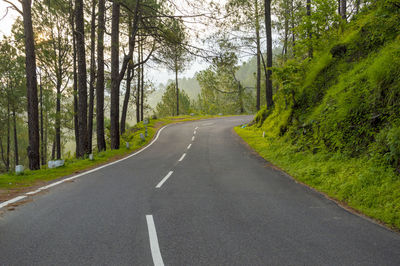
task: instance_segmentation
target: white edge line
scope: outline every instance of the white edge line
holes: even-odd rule
[[[67,181],[69,181],[77,178],[97,171],[104,168],[115,164],[130,158],[142,152],[151,146],[158,138],[162,130],[166,128],[168,125],[165,126],[159,129],[155,138],[147,145],[138,151],[124,158],[118,160],[98,167],[93,169],[74,176],[69,178],[64,179],[48,185],[40,188],[34,191],[29,192],[25,193],[25,196],[19,196],[9,200],[2,203],[0,203],[0,209],[10,204],[21,200],[27,197],[26,195],[30,196],[35,194],[41,191],[58,185]]]
[[[185,158],[186,154],[185,152],[178,161],[180,162]]]
[[[190,149],[192,145],[193,144],[189,144],[187,148],[188,149]]]
[[[170,171],[158,184],[156,187],[156,188],[160,188],[167,180],[173,173],[173,171]]]
[[[150,247],[154,265],[157,266],[164,266],[164,263],[161,254],[159,246],[158,239],[154,222],[153,216],[151,215],[146,215],[146,219],[148,228]]]
[[[2,208],[10,204],[14,203],[23,199],[27,197],[25,196],[20,196],[16,197],[10,200],[4,202],[0,204],[0,208]]]

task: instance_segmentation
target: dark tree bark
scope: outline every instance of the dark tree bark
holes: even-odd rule
[[[52,147],[51,160],[55,160],[56,146],[56,139],[54,139]]]
[[[272,86],[272,82],[271,78],[272,72],[271,67],[272,69],[272,42],[271,21],[271,0],[266,0],[264,1],[265,5],[265,18],[266,36],[267,42],[266,40],[267,50],[267,63],[266,68],[267,66],[266,81],[266,99],[267,107],[268,109],[272,108],[273,104]]]
[[[308,56],[309,58],[313,58],[313,49],[311,41],[312,40],[311,23],[309,23],[309,25],[307,27],[309,43]],[[307,0],[306,5],[306,14],[309,18],[311,15],[311,0]]]
[[[110,129],[111,145],[111,149],[119,149],[120,144],[119,125],[119,84],[120,86],[119,77],[119,31],[120,9],[120,5],[118,1],[114,1],[112,7],[112,21],[111,44],[111,96],[110,119],[111,124]]]
[[[240,109],[240,114],[243,114],[244,112],[243,94],[243,88],[239,80],[238,82],[238,94]]]
[[[141,121],[145,120],[144,119],[144,61],[142,65],[141,72],[141,105],[140,103],[141,111]],[[143,46],[141,46],[140,50],[141,54],[141,56],[142,62],[144,59],[143,50]]]
[[[96,130],[97,140],[97,147],[99,152],[106,150],[105,133],[104,126],[104,44],[105,22],[105,0],[99,0],[98,15],[98,22],[97,61],[97,71],[96,94],[96,120],[97,126]]]
[[[340,0],[340,14],[343,20],[346,21],[347,19],[347,1],[345,0]]]
[[[48,152],[48,122],[46,122],[45,130],[44,145],[44,164],[46,164]],[[48,114],[46,110],[45,117],[45,121],[48,121]]]
[[[6,160],[6,171],[8,172],[10,169],[10,107],[9,100],[7,100],[7,143]]]
[[[284,30],[284,40],[283,51],[282,53],[284,61],[288,60],[287,59],[288,48],[289,30],[289,11],[288,0],[285,0],[285,13]]]
[[[291,0],[291,23],[292,39],[292,49],[293,51],[292,52],[294,57],[295,51],[294,53],[294,48],[296,44],[295,39],[295,25],[294,12],[295,14],[294,5],[294,0]]]
[[[13,122],[14,140],[14,152],[15,166],[19,165],[19,160],[18,145],[17,128],[16,118],[15,105],[13,108]]]
[[[178,72],[177,59],[175,62],[175,77],[176,93],[176,113],[178,117],[179,115],[179,93],[178,76]]]
[[[95,58],[95,38],[96,24],[95,26],[96,20],[96,2],[95,0],[92,2],[91,19],[91,34],[90,39],[91,43],[90,48],[91,46],[90,68],[89,94],[89,102],[88,125],[88,153],[92,153],[92,147],[93,127],[93,123],[94,103],[95,69],[96,65]]]
[[[36,72],[36,63],[35,54],[34,37],[32,24],[31,5],[31,0],[22,0],[23,16],[26,61],[26,72],[27,94],[27,99],[28,107],[27,105],[28,121],[29,143],[28,151],[29,165],[30,170],[36,170],[40,169],[39,140],[39,129],[37,85]]]
[[[85,50],[84,31],[83,0],[75,0],[75,18],[76,30],[75,34],[76,36],[76,44],[78,64],[78,92],[79,96],[78,103],[78,114],[79,136],[79,143],[77,157],[80,158],[84,157],[88,152],[88,143],[87,120],[87,83]]]
[[[360,5],[360,0],[356,0],[356,9],[355,13],[358,14],[359,13]]]
[[[261,94],[261,54],[260,33],[260,28],[259,15],[259,11],[258,0],[255,1],[256,23],[256,38],[257,58],[257,63],[256,84],[256,110],[258,111],[260,110],[260,106],[261,98],[260,100]]]
[[[39,76],[40,80],[39,84],[40,96],[40,143],[41,163],[42,165],[46,165],[46,160],[44,152],[44,134],[43,115],[43,90],[41,80],[41,76]]]
[[[56,159],[59,160],[61,159],[61,71],[59,68],[59,72],[57,75],[57,81],[56,90],[57,94],[56,103],[56,111],[55,126],[55,130],[56,150]]]
[[[133,76],[132,69],[132,65],[131,63],[128,67],[127,73],[126,84],[126,88],[124,100],[123,107],[121,115],[120,131],[121,135],[125,132],[126,128],[126,122],[127,112],[130,96],[131,87],[131,83]]]
[[[73,34],[72,33],[73,55],[73,93],[74,115],[74,133],[75,135],[76,153],[77,157],[79,153],[79,141],[80,139],[79,134],[78,103],[78,86],[77,65],[77,54],[76,47],[75,28],[75,24],[74,20],[75,20],[74,12],[72,8],[72,1],[70,4],[70,12],[71,16],[70,21],[71,27]]]
[[[4,156],[4,149],[2,139],[0,136],[0,145],[1,157],[4,165],[6,166],[6,160]]]
[[[141,82],[141,66],[139,65],[137,69],[137,84],[136,101],[136,118],[138,124],[140,121],[140,100]],[[140,62],[141,61],[140,56],[140,51],[138,51],[138,62]]]

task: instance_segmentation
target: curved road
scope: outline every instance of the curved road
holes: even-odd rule
[[[266,162],[247,148],[232,130],[233,126],[250,121],[250,116],[198,121],[168,126],[148,149],[130,158],[64,183],[30,197],[28,202],[11,211],[5,211],[0,218],[0,265],[215,265],[400,265],[400,235],[346,211],[317,193],[295,182],[285,175],[267,166]]]

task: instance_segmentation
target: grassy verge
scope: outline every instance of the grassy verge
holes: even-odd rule
[[[53,180],[76,173],[93,168],[97,166],[123,157],[130,154],[148,144],[152,139],[159,128],[167,124],[217,117],[218,116],[181,116],[177,117],[170,117],[154,120],[150,120],[148,126],[148,136],[143,142],[140,137],[141,132],[144,136],[145,128],[142,122],[127,130],[127,131],[121,139],[121,148],[118,150],[109,150],[99,153],[94,150],[94,156],[93,160],[86,159],[66,158],[64,166],[58,168],[48,169],[45,165],[42,170],[32,171],[27,170],[21,175],[16,175],[12,173],[0,175],[0,189],[7,193],[13,191],[16,193],[21,190],[34,186],[41,183]],[[130,142],[130,148],[126,148],[125,142]]]
[[[395,172],[393,168],[385,166],[375,159],[363,158],[351,158],[339,153],[324,153],[322,152],[313,154],[311,151],[302,151],[296,146],[291,144],[290,140],[283,138],[262,138],[262,130],[252,127],[244,128],[236,127],[235,131],[256,151],[264,158],[282,169],[298,180],[342,202],[366,215],[384,223],[389,227],[400,230],[400,177]]]

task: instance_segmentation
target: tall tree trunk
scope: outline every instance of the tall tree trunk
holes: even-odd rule
[[[313,58],[313,46],[311,42],[312,42],[312,33],[311,26],[312,26],[310,21],[309,20],[307,27],[308,37],[309,41],[308,46],[309,44],[308,55],[309,58]],[[311,0],[307,0],[306,5],[306,14],[309,18],[310,20],[311,12]]]
[[[121,117],[120,130],[121,135],[125,132],[126,128],[126,123],[127,111],[129,102],[131,87],[131,83],[133,75],[132,72],[132,65],[131,63],[128,67],[127,73],[126,84],[126,88],[123,106]]]
[[[294,0],[291,0],[291,23],[292,39],[292,52],[294,57],[295,53],[294,48],[296,44],[295,39],[295,24],[294,13],[295,13],[294,6]]]
[[[346,21],[347,19],[347,1],[345,0],[340,0],[340,14],[343,20]]]
[[[96,20],[96,0],[93,0],[92,4],[91,17],[91,34],[90,39],[91,43],[90,47],[91,47],[90,66],[90,70],[89,93],[89,102],[88,123],[88,153],[92,153],[93,126],[94,101],[95,71],[96,64],[95,59],[95,38],[96,24],[95,26]]]
[[[45,163],[43,164],[46,164],[48,153],[48,115],[47,110],[45,114],[45,118],[46,124],[45,128],[44,147],[44,161]]]
[[[61,159],[61,80],[59,80],[58,77],[56,91],[57,91],[56,106],[56,110],[55,127],[55,131],[56,149],[56,159],[59,160]]]
[[[141,111],[141,121],[145,120],[144,119],[144,61],[141,68],[141,105],[140,103]],[[141,59],[142,61],[144,60],[143,51],[143,44],[140,48],[141,55]]]
[[[55,160],[56,148],[56,139],[54,139],[52,147],[51,160]]]
[[[112,21],[111,44],[111,94],[110,121],[111,125],[110,127],[111,145],[111,149],[119,149],[120,140],[119,129],[119,66],[119,29],[120,9],[120,5],[118,1],[114,0],[112,7]]]
[[[19,165],[19,161],[18,144],[17,129],[16,114],[15,110],[15,106],[14,105],[13,112],[13,120],[14,138],[14,152],[15,166]]]
[[[80,158],[84,157],[88,152],[88,143],[87,120],[87,83],[85,50],[84,29],[83,0],[75,0],[75,5],[76,43],[78,63],[78,92],[79,96],[78,103],[78,114],[79,136],[79,144],[77,157]]]
[[[175,77],[176,93],[176,113],[178,117],[179,115],[179,93],[178,76],[178,72],[177,61],[175,61]]]
[[[285,9],[285,13],[284,30],[284,37],[283,54],[283,58],[285,62],[287,59],[288,46],[288,42],[289,36],[288,38],[289,32],[289,7],[288,0],[285,0],[285,4],[284,5]]]
[[[104,44],[105,22],[105,0],[99,0],[98,15],[98,32],[97,36],[98,40],[97,45],[97,71],[96,94],[96,120],[97,126],[96,130],[97,138],[97,145],[98,151],[105,151],[106,149],[105,137],[104,122]]]
[[[78,102],[78,86],[77,65],[77,57],[75,31],[75,25],[74,18],[75,20],[74,12],[72,8],[72,2],[71,0],[70,6],[70,10],[71,16],[70,21],[71,27],[73,34],[72,34],[73,56],[73,94],[74,116],[74,129],[76,149],[75,150],[77,157],[79,153],[79,142],[80,138],[79,135]],[[46,151],[46,155],[47,157],[47,153]]]
[[[271,78],[272,72],[271,67],[272,69],[272,42],[271,21],[271,0],[266,0],[264,1],[265,5],[265,18],[266,36],[267,42],[266,40],[267,50],[267,64],[266,85],[266,99],[267,107],[268,109],[272,108],[273,104],[272,86],[272,82]]]
[[[6,166],[6,160],[4,156],[4,149],[2,139],[0,135],[0,145],[1,157],[4,165]]]
[[[240,109],[240,114],[243,114],[244,112],[243,94],[243,88],[239,80],[238,85],[238,94]]]
[[[28,121],[29,143],[28,149],[29,167],[32,170],[36,170],[40,169],[39,140],[39,129],[38,106],[37,84],[36,73],[36,63],[35,54],[34,37],[32,24],[31,5],[31,0],[22,0],[23,16],[26,61],[26,73],[27,95],[27,99],[28,107],[27,105]]]
[[[10,169],[10,106],[8,98],[7,100],[7,145],[6,162],[6,171],[8,172]]]
[[[44,165],[46,164],[46,161],[44,153],[44,134],[43,115],[43,89],[41,79],[41,75],[40,78],[39,86],[40,92],[40,146],[41,160],[41,164]]]
[[[136,101],[136,118],[138,124],[140,121],[140,100],[141,82],[141,66],[139,65],[137,69],[137,84]],[[141,62],[140,53],[139,48],[138,51],[138,62]]]
[[[257,64],[256,85],[256,108],[258,112],[260,109],[261,86],[261,54],[260,33],[260,25],[258,0],[255,0],[256,26],[256,36],[257,56]]]
[[[361,0],[360,2],[360,0],[356,0],[356,11],[355,11],[357,15],[359,13],[360,5]]]

